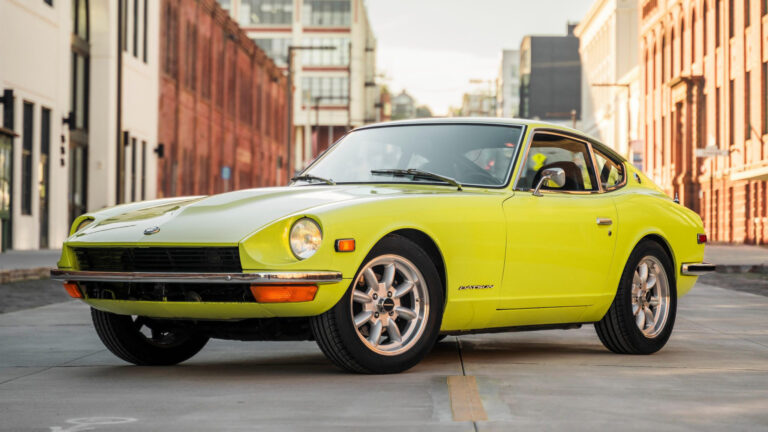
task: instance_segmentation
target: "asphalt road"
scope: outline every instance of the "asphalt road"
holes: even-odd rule
[[[652,356],[619,356],[604,350],[590,325],[581,329],[451,337],[438,345],[427,359],[410,371],[399,375],[367,376],[345,374],[330,366],[313,342],[245,342],[213,341],[197,357],[177,367],[129,367],[105,351],[92,329],[87,307],[75,300],[0,315],[0,431],[67,431],[313,430],[488,430],[768,430],[768,297],[701,284],[680,301],[676,330],[666,348]]]

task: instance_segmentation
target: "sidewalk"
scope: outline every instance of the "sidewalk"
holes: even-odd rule
[[[717,265],[717,272],[726,273],[748,273],[746,272],[768,274],[768,247],[763,246],[745,245],[707,245],[705,249],[705,261]]]
[[[33,250],[31,251],[11,251],[0,254],[0,283],[6,283],[24,280],[45,278],[49,276],[49,272],[51,268],[55,268],[61,252],[60,250]]]

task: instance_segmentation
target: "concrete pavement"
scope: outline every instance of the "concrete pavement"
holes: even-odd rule
[[[652,356],[619,356],[604,350],[590,325],[579,330],[514,333],[450,337],[438,345],[425,361],[404,374],[384,376],[347,375],[330,366],[313,342],[247,342],[213,341],[198,356],[180,366],[157,368],[127,366],[104,349],[91,327],[87,306],[74,301],[0,315],[0,430],[81,430],[89,424],[96,430],[128,431],[159,430],[358,430],[374,427],[390,430],[491,430],[530,429],[561,430],[756,430],[768,428],[768,323],[765,319],[768,298],[700,284],[680,302],[676,329],[666,348]],[[487,421],[456,422],[450,404],[472,397],[449,390],[448,376],[474,376]]]

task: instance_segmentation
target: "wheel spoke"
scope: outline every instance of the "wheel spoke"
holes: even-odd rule
[[[387,326],[387,330],[390,340],[394,342],[401,342],[402,340],[400,331],[395,321],[395,320],[390,319],[388,324]]]
[[[648,290],[652,289],[655,285],[657,281],[657,277],[652,274],[648,277],[646,284],[646,290]]]
[[[378,289],[378,279],[377,279],[375,274],[372,269],[373,268],[367,268],[364,272],[364,277],[367,287],[374,290]]]
[[[354,316],[355,327],[359,327],[366,323],[370,320],[373,315],[373,311],[363,311]]]
[[[399,298],[405,295],[409,292],[411,291],[414,286],[413,282],[409,280],[406,280],[398,286],[397,285],[396,290],[394,296],[395,298]]]
[[[367,340],[376,347],[379,343],[382,332],[382,325],[381,321],[377,321],[371,326],[370,335]]]
[[[646,306],[644,309],[645,321],[646,326],[652,329],[655,324],[655,321],[653,313],[650,308]]]
[[[418,315],[415,311],[407,308],[405,307],[399,306],[395,308],[395,312],[399,315],[398,316],[403,318],[407,320],[411,320],[415,319]]]
[[[395,266],[394,262],[389,264],[385,267],[384,272],[382,278],[382,282],[386,289],[390,289],[393,285],[395,274]]]
[[[645,314],[643,313],[638,313],[636,316],[636,323],[639,329],[644,330],[645,328]]]
[[[638,270],[639,276],[642,282],[646,282],[647,280],[649,271],[647,263],[643,263],[638,266]]]
[[[368,294],[354,288],[353,293],[353,299],[355,302],[365,304],[370,303],[373,301],[372,299]]]
[[[636,302],[632,304],[632,311],[634,316],[636,316],[638,313],[640,309],[639,305]]]

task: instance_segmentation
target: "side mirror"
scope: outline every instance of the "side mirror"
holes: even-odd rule
[[[542,171],[542,175],[533,193],[534,196],[541,197],[542,195],[540,189],[548,182],[554,183],[554,187],[559,188],[563,187],[565,184],[565,171],[561,168],[549,168]]]

